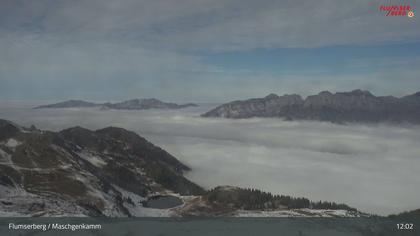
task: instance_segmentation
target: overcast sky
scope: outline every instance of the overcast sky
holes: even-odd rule
[[[381,4],[399,5],[400,1],[303,1],[289,0],[129,0],[0,0],[0,100],[46,100],[81,99],[103,101],[112,101],[138,97],[154,97],[169,101],[219,102],[252,97],[260,97],[273,92],[278,94],[289,93],[312,94],[323,90],[344,91],[360,88],[369,90],[378,95],[391,95],[399,96],[420,91],[420,15],[413,18],[403,17],[388,17],[378,9]],[[418,12],[418,1],[402,1]]]

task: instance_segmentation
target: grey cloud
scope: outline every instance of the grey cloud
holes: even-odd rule
[[[315,47],[333,45],[371,44],[411,40],[418,41],[420,34],[417,29],[419,25],[418,21],[404,17],[386,17],[378,9],[381,4],[388,4],[388,1],[349,1],[345,2],[329,1],[243,1],[232,0],[226,1],[194,0],[171,1],[167,0],[149,1],[135,1],[131,0],[115,1],[79,1],[6,1],[5,7],[0,10],[3,30],[23,32],[31,31],[55,35],[63,40],[94,39],[124,40],[128,43],[134,43],[156,48],[199,50],[246,50],[256,48],[299,47]]]
[[[247,50],[258,48],[315,47],[338,45],[370,44],[417,41],[420,35],[418,21],[404,17],[385,17],[377,8],[383,1],[350,1],[338,3],[334,1],[318,1],[230,0],[226,1],[202,0],[162,0],[148,1],[126,0],[55,1],[45,0],[26,1],[20,0],[4,0],[0,9],[0,93],[1,99],[68,99],[72,98],[120,100],[135,96],[155,96],[158,91],[163,99],[207,101],[223,101],[262,96],[270,92],[279,93],[300,93],[304,95],[328,89],[332,90],[369,89],[380,93],[397,95],[413,92],[418,86],[417,77],[418,71],[414,66],[408,71],[396,71],[392,74],[393,66],[389,66],[375,74],[329,76],[312,74],[305,75],[276,75],[246,71],[226,71],[205,63],[203,59],[208,51]],[[395,86],[395,82],[381,78],[396,76],[408,86]],[[372,68],[375,62],[354,62],[355,66],[367,65]],[[417,67],[418,59],[411,63]]]

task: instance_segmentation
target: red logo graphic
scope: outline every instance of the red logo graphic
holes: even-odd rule
[[[414,17],[414,12],[410,6],[411,5],[381,5],[378,9],[382,12],[386,12],[386,16],[403,16]]]

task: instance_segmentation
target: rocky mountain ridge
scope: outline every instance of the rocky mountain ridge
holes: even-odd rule
[[[192,103],[180,104],[164,102],[154,98],[147,98],[145,99],[133,99],[115,103],[96,103],[80,100],[70,100],[62,102],[47,105],[43,105],[35,107],[35,109],[54,108],[80,108],[99,107],[102,109],[133,110],[156,109],[180,109],[188,107],[193,107],[198,105]]]
[[[401,123],[405,122],[409,123],[420,124],[420,92],[399,98],[391,96],[375,96],[368,91],[358,89],[350,92],[342,92],[332,93],[328,91],[323,91],[316,95],[309,96],[305,99],[296,94],[279,96],[275,94],[271,94],[263,98],[258,98],[241,101],[235,101],[221,105],[208,112],[201,115],[204,117],[244,118],[259,117],[275,117],[282,118],[286,120],[310,120],[327,121],[336,123],[359,122],[384,122]]]
[[[101,216],[125,216],[138,215],[131,203],[141,208],[140,202],[146,200],[149,195],[168,191],[175,194],[186,195],[199,195],[205,193],[202,188],[188,180],[182,174],[190,169],[180,162],[173,156],[134,133],[120,128],[110,127],[94,131],[78,127],[71,128],[58,132],[41,131],[35,128],[27,129],[5,120],[0,120],[0,211],[4,213],[14,213],[18,215],[78,215]]]
[[[102,105],[102,109],[111,109],[130,110],[155,109],[180,109],[188,107],[193,107],[198,105],[191,103],[183,104],[169,103],[163,102],[157,99],[151,98],[149,99],[134,99],[125,101],[118,103],[106,103]]]

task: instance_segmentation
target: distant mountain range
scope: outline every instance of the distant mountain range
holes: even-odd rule
[[[103,104],[94,103],[81,100],[67,100],[69,101],[65,101],[57,103],[47,105],[43,105],[35,107],[35,109],[50,108],[75,108],[94,107],[99,107],[103,105]]]
[[[168,216],[255,216],[269,214],[273,216],[359,216],[364,214],[343,204],[323,202],[312,202],[307,199],[274,195],[256,190],[225,186],[206,191],[201,187],[185,178],[182,173],[191,170],[169,153],[149,142],[135,133],[120,128],[110,127],[94,131],[79,127],[68,128],[59,132],[53,132],[40,130],[33,126],[26,128],[9,121],[0,119],[0,216],[6,216]]]
[[[107,109],[125,109],[129,110],[154,109],[179,109],[188,107],[192,107],[199,106],[193,103],[182,104],[170,103],[163,102],[157,99],[152,98],[150,99],[134,99],[112,104],[113,103],[107,103],[103,104],[102,108]]]
[[[420,92],[399,98],[391,96],[374,96],[369,91],[356,90],[349,92],[341,92],[333,93],[326,91],[321,92],[316,95],[309,96],[305,99],[296,94],[279,96],[275,94],[271,94],[263,98],[257,98],[241,101],[234,101],[221,105],[210,111],[202,115],[202,117],[248,118],[253,117],[278,117],[287,120],[308,120],[327,121],[336,123],[357,122],[376,122],[409,123],[420,124]]]
[[[192,103],[182,104],[171,103],[163,102],[157,99],[152,98],[148,99],[133,99],[121,102],[115,103],[96,103],[80,100],[70,100],[48,105],[42,105],[34,108],[36,109],[51,108],[78,108],[99,107],[102,109],[108,109],[131,110],[156,109],[178,109],[197,106],[197,105]]]

